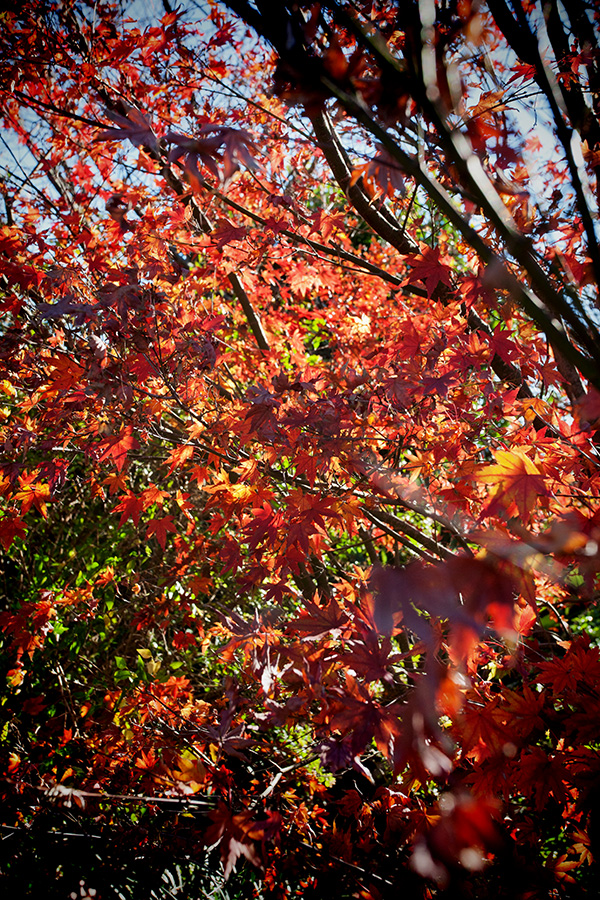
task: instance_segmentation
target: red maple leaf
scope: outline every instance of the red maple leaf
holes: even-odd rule
[[[154,535],[157,539],[162,549],[165,549],[167,533],[172,532],[176,532],[176,527],[173,521],[173,516],[170,515],[165,517],[152,519],[148,524],[146,535],[148,538]]]
[[[276,837],[281,828],[282,820],[278,813],[268,814],[265,820],[257,820],[254,813],[248,810],[235,814],[220,800],[218,807],[208,814],[213,823],[207,830],[204,837],[204,843],[209,848],[219,845],[225,880],[228,879],[235,867],[238,859],[243,856],[258,869],[263,869],[263,859],[256,842]]]
[[[16,515],[6,514],[0,521],[0,541],[7,551],[16,537],[24,537],[26,530],[26,526],[22,519]]]
[[[144,509],[144,501],[130,491],[119,501],[114,510],[122,513],[119,525],[122,526],[130,517],[133,521],[135,526],[138,524],[140,516]]]
[[[108,460],[112,460],[119,471],[122,470],[126,462],[128,452],[139,447],[139,443],[133,435],[133,426],[129,425],[124,427],[116,437],[107,438],[100,443],[100,453],[97,460],[101,462]]]
[[[339,605],[336,600],[332,598],[326,607],[319,607],[316,603],[308,602],[300,617],[291,621],[288,626],[290,632],[303,634],[306,638],[317,638],[329,632],[340,633],[349,626],[349,617]]]
[[[218,226],[211,234],[211,239],[214,240],[216,248],[220,250],[225,246],[233,241],[241,241],[248,235],[248,227],[237,227],[231,224],[226,220],[222,220],[216,224]]]
[[[424,282],[426,289],[429,299],[440,283],[451,286],[452,269],[446,256],[441,257],[442,251],[439,245],[434,248],[424,247],[420,254],[408,257],[407,261],[411,266],[411,274],[405,283],[412,283],[416,280]]]
[[[128,140],[136,147],[145,146],[157,152],[159,148],[157,136],[152,129],[148,119],[140,110],[133,108],[128,108],[125,116],[110,110],[105,114],[117,127],[105,129],[97,136],[96,140]]]

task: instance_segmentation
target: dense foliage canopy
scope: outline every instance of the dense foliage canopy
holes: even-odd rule
[[[84,0],[29,0],[0,15],[0,96],[3,220],[0,230],[0,631],[2,636],[0,885],[20,896],[94,897],[353,897],[578,898],[597,884],[600,849],[600,666],[597,585],[600,563],[600,252],[597,222],[600,193],[600,17],[593,0],[324,0],[320,3],[265,0],[152,5]]]

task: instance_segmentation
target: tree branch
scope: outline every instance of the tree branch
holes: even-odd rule
[[[253,334],[259,347],[263,352],[267,352],[270,348],[259,318],[255,312],[246,292],[237,274],[231,272],[228,277],[236,296],[240,303],[248,321]]]

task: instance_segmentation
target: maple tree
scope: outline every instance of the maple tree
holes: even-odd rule
[[[31,0],[0,16],[4,223],[0,229],[1,466],[2,808],[0,882],[28,896],[212,896],[384,898],[402,889],[411,897],[580,897],[593,886],[600,852],[600,714],[597,585],[600,563],[600,250],[595,222],[600,191],[600,16],[591,2],[467,0],[185,3],[153,17],[121,4]]]

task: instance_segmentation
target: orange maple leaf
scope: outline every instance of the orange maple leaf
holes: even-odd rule
[[[187,460],[192,458],[194,453],[194,446],[190,444],[186,444],[174,448],[169,454],[166,461],[170,466],[168,472],[169,476],[173,472],[175,468],[182,466]]]
[[[476,478],[480,483],[494,485],[496,489],[484,512],[489,516],[504,511],[510,518],[518,514],[523,519],[527,519],[534,508],[538,498],[549,494],[542,469],[528,457],[525,451],[521,449],[509,450],[496,450],[496,464],[485,467],[477,473]]]
[[[46,501],[50,500],[50,489],[48,484],[38,480],[39,474],[39,470],[18,477],[20,490],[15,493],[15,500],[21,501],[21,514],[24,515],[34,506],[46,520],[48,516]]]

